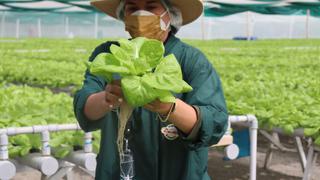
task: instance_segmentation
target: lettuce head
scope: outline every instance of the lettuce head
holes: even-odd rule
[[[114,45],[110,45],[110,53],[101,53],[95,58],[93,62],[89,63],[89,70],[93,75],[100,76],[108,82],[110,82],[121,77],[121,85],[123,93],[128,104],[134,107],[142,106],[155,100],[158,99],[163,102],[174,102],[175,99],[172,93],[182,93],[191,91],[192,87],[185,82],[182,77],[181,67],[173,54],[164,57],[164,48],[163,43],[157,40],[140,37],[131,40],[123,39],[118,40],[120,46]]]

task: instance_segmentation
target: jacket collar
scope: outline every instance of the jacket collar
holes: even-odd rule
[[[172,50],[175,45],[180,41],[179,38],[175,37],[175,35],[174,34],[170,32],[168,36],[168,37],[164,43],[165,49],[165,56],[169,54]]]

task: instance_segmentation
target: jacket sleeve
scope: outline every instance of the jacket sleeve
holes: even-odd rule
[[[212,65],[207,59],[200,51],[196,51],[190,58],[191,58],[185,69],[184,78],[193,88],[192,91],[183,95],[183,100],[187,103],[194,106],[199,110],[198,119],[201,122],[195,139],[191,139],[187,137],[182,134],[182,138],[186,144],[188,148],[192,149],[196,149],[202,147],[207,147],[212,145],[218,143],[221,138],[224,134],[227,128],[228,114],[224,96],[222,88],[219,77]]]
[[[89,120],[84,113],[84,107],[88,97],[92,94],[103,91],[106,84],[106,83],[102,78],[92,75],[87,69],[84,76],[84,78],[83,85],[81,89],[76,92],[74,98],[73,102],[74,112],[76,118],[79,123],[80,126],[85,132],[94,131],[102,128],[104,124],[105,119],[103,116],[101,119],[97,120]],[[104,43],[97,47],[91,55],[89,59],[89,61],[93,61],[97,55],[103,52],[108,52],[109,47],[110,43],[106,42],[108,43]]]

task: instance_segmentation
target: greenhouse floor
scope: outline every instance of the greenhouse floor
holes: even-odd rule
[[[263,165],[268,145],[266,141],[260,138],[258,144],[258,161],[257,180],[302,180],[302,172],[297,154],[297,153],[275,151],[271,165],[269,170],[263,169]],[[216,151],[212,150],[209,152],[208,171],[210,176],[215,180],[248,180],[249,174],[249,158],[243,158],[231,161],[226,161],[222,160],[223,155]],[[22,172],[20,172],[15,176],[14,180],[30,179],[35,180],[40,179],[40,173],[30,168],[23,168]],[[93,178],[80,171],[79,169],[74,169],[74,179],[79,180],[92,180]],[[320,159],[319,157],[316,166],[313,170],[313,180],[317,179],[314,177],[320,177]],[[291,143],[288,139],[288,142],[289,147]]]
[[[259,136],[258,142],[257,165],[258,163],[257,176],[257,180],[301,180],[303,175],[299,159],[298,153],[288,152],[274,151],[273,157],[270,166],[268,170],[264,169],[264,161],[269,144],[263,137]],[[214,180],[249,180],[249,157],[241,158],[236,160],[230,161],[226,161],[222,160],[223,156],[222,154],[216,151],[210,151],[209,154],[208,168],[209,174]],[[318,180],[320,176],[320,159],[318,156],[317,162],[315,167],[313,167],[312,180]],[[281,141],[285,147],[294,147],[294,143],[292,139],[286,136],[280,136]]]

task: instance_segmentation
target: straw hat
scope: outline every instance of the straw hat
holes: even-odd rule
[[[183,20],[182,25],[188,24],[196,19],[202,14],[203,8],[202,0],[169,0],[171,4],[180,10],[182,15]],[[117,19],[116,11],[119,4],[121,0],[92,0],[90,4],[99,10]]]

